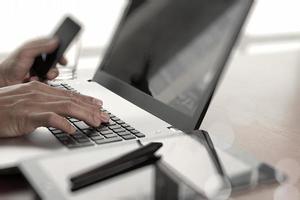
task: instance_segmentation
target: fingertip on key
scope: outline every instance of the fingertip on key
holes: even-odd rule
[[[76,132],[76,128],[74,126],[70,124],[70,126],[69,131],[70,129],[69,134],[74,134]]]
[[[107,113],[101,113],[101,120],[106,123],[109,122],[110,117],[109,116]]]

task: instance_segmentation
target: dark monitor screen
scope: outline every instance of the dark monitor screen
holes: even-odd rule
[[[118,94],[182,130],[190,130],[198,128],[206,110],[221,73],[253,0],[145,0],[125,15],[101,64],[93,79]]]

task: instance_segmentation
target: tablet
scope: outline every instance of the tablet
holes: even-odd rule
[[[93,199],[162,199],[166,200],[171,199],[190,199],[215,198],[221,195],[223,199],[227,199],[231,194],[242,189],[252,188],[263,183],[274,183],[278,181],[277,177],[284,177],[272,167],[258,161],[249,159],[249,156],[242,156],[244,159],[236,155],[217,149],[216,150],[228,178],[224,179],[220,175],[212,159],[205,146],[198,140],[190,136],[183,135],[181,136],[176,136],[166,139],[156,140],[163,143],[163,147],[156,153],[163,157],[157,164],[142,168],[93,185],[75,192],[71,192],[70,187],[71,185],[69,180],[73,175],[109,161],[140,147],[137,142],[121,145],[111,145],[111,147],[84,150],[57,155],[53,155],[36,159],[21,162],[20,169],[41,199],[74,199],[78,200]]]

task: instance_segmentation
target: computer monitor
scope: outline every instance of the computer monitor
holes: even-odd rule
[[[225,65],[252,3],[253,0],[147,0],[137,6],[126,13],[117,30],[100,66],[93,79],[97,82],[140,107],[157,116],[181,130],[188,131],[199,128]]]

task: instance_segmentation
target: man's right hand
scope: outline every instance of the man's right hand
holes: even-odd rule
[[[21,83],[23,83],[40,79],[36,76],[31,76],[30,71],[36,57],[44,53],[51,53],[59,46],[59,42],[57,38],[42,38],[44,39],[39,39],[28,42],[23,45],[17,49],[7,58],[0,64],[0,87],[3,87]],[[56,66],[52,66],[47,75],[47,80],[53,80],[58,76],[59,72]],[[60,64],[64,65],[68,62],[66,60],[63,56],[59,61]]]
[[[102,122],[108,122],[109,118],[107,114],[101,112],[100,109],[102,106],[102,101],[91,97],[74,93],[66,90],[54,88],[42,83],[35,81],[23,84],[21,84],[0,88],[0,137],[14,137],[29,134],[39,127],[53,127],[64,131],[71,134],[75,132],[75,128],[71,125],[65,117],[73,117],[84,121],[91,126],[95,127],[99,126]]]

